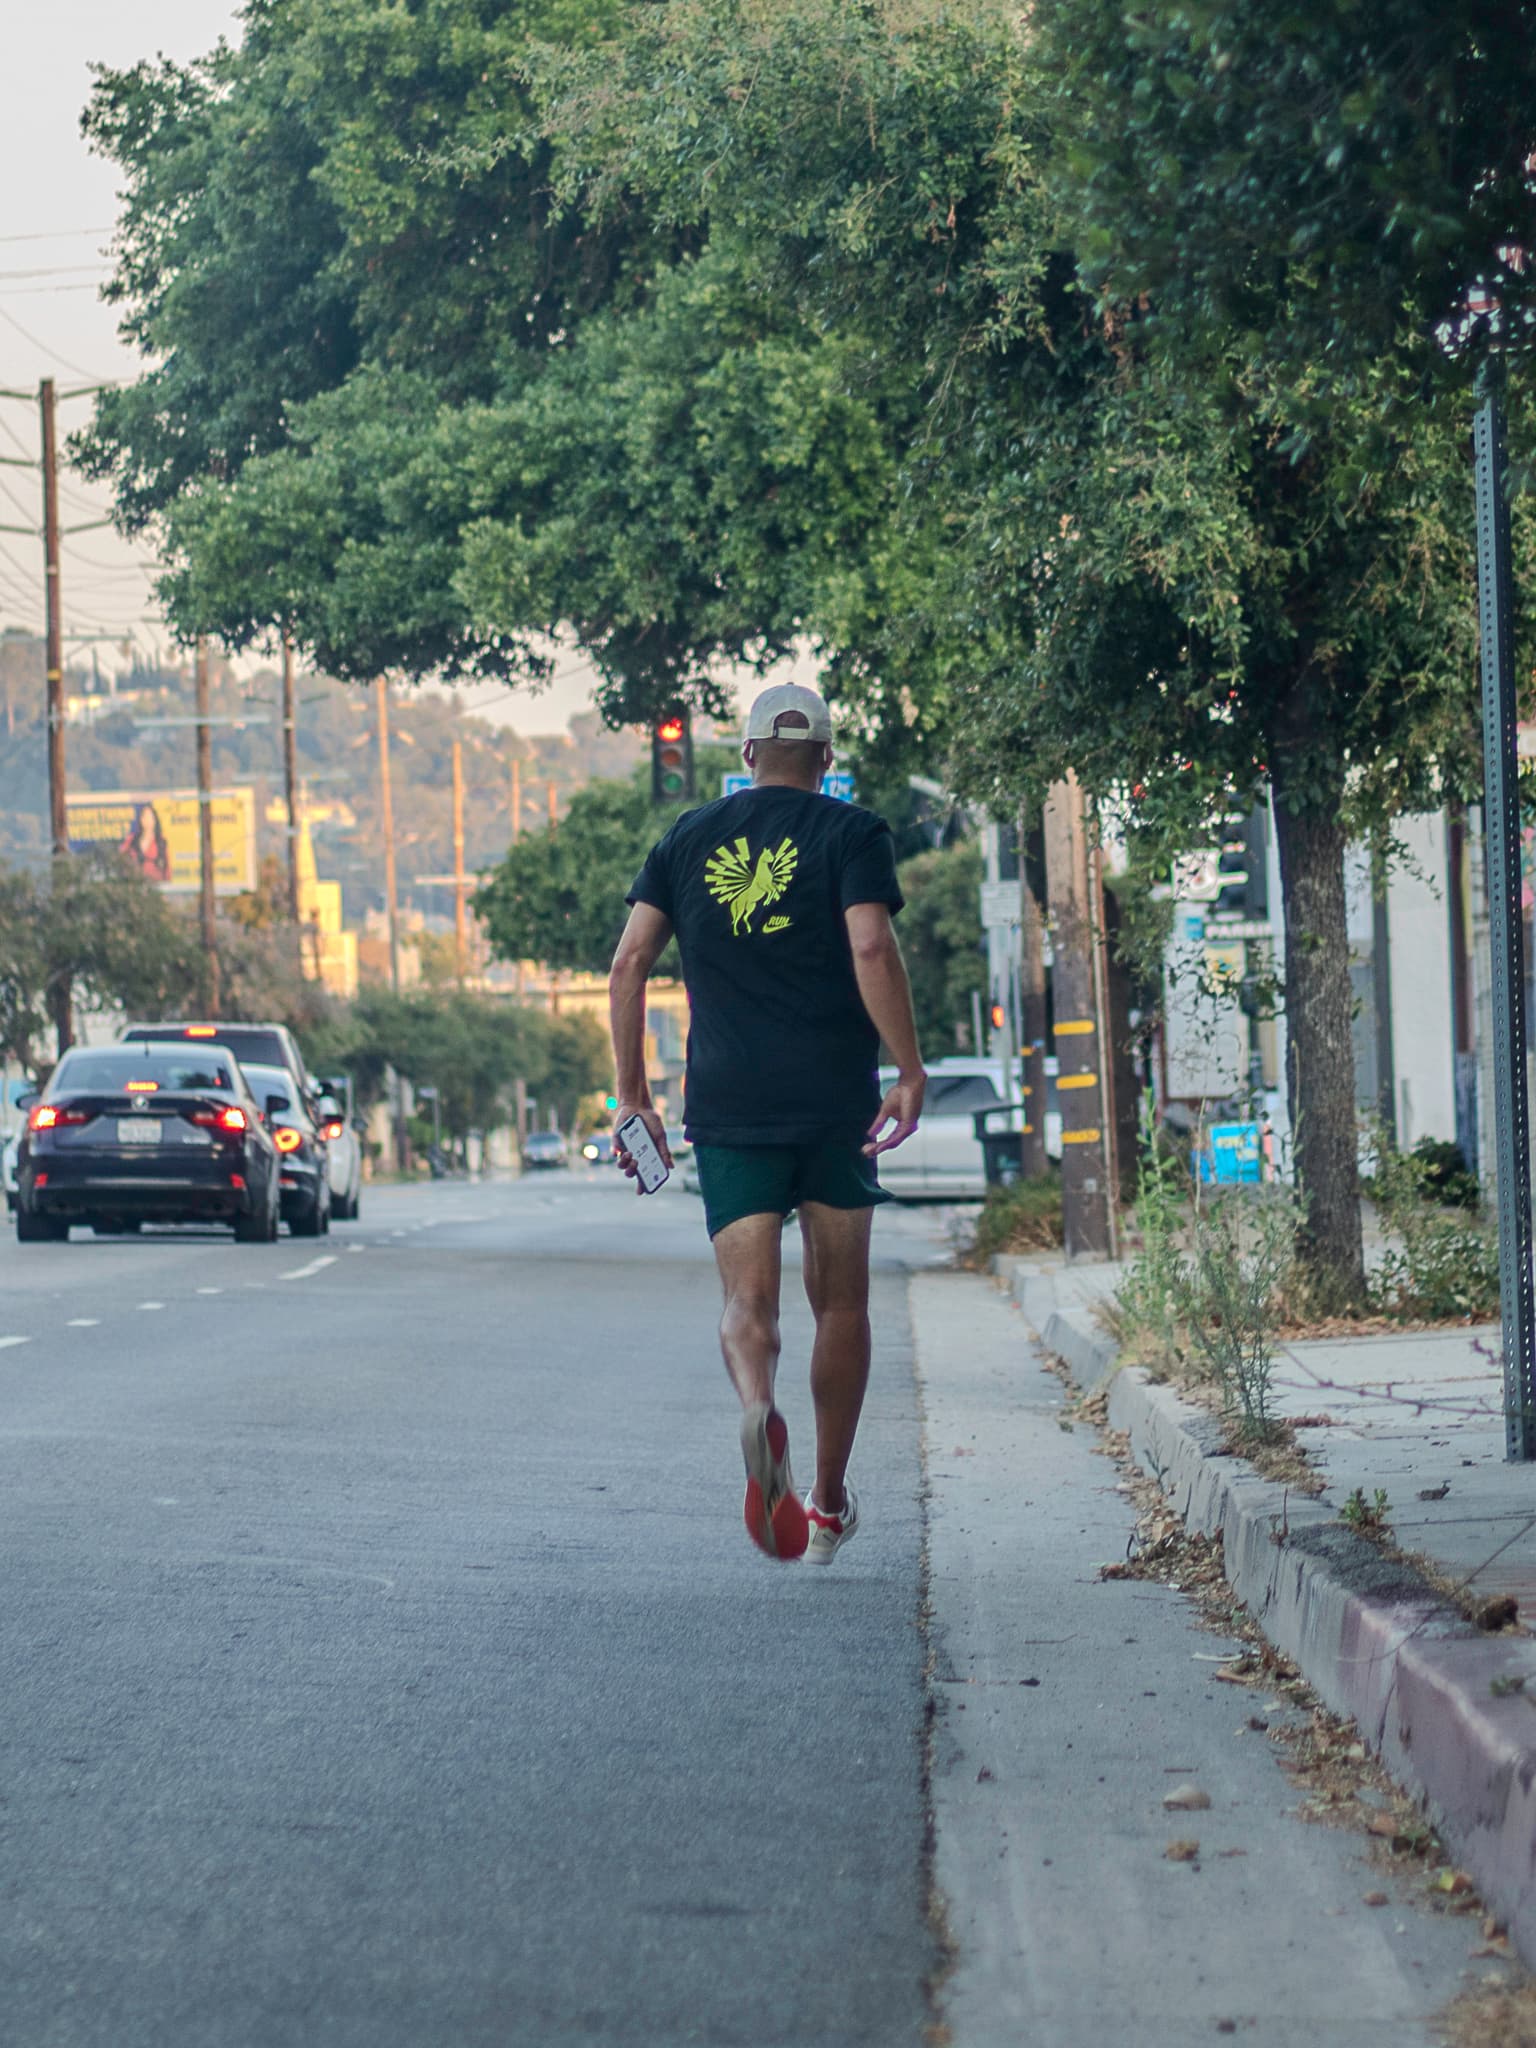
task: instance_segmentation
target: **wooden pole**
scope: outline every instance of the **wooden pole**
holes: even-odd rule
[[[1062,1174],[1065,1248],[1068,1257],[1105,1258],[1112,1255],[1113,1235],[1109,1153],[1104,1118],[1102,1068],[1107,1055],[1100,1006],[1100,979],[1094,962],[1097,921],[1092,912],[1088,834],[1082,792],[1074,774],[1049,790],[1044,811],[1047,881],[1054,949],[1054,1046],[1058,1063],[1058,1089],[1062,1128]]]
[[[388,682],[381,676],[375,683],[379,761],[382,834],[384,843],[386,917],[391,988],[398,993],[400,984],[396,855],[391,781]]]
[[[298,810],[293,642],[291,634],[284,631],[282,643],[282,727],[284,784],[287,821],[287,860],[289,916],[296,928],[300,922],[299,855],[300,832]]]
[[[45,592],[46,702],[51,853],[57,863],[69,854],[66,784],[62,609],[57,459],[56,390],[53,378],[40,381]],[[62,1057],[73,1042],[72,987],[67,977],[55,984],[49,999],[58,1055]]]
[[[221,992],[217,940],[212,805],[211,738],[207,641],[199,635],[194,648],[194,675],[196,723],[196,772],[198,800],[200,868],[200,921],[208,1016],[216,1020],[220,1014]]]
[[[551,781],[546,784],[548,815],[549,828],[554,829],[558,822],[558,795],[555,783]]]
[[[1020,827],[1021,949],[1021,1070],[1024,1088],[1025,1119],[1021,1148],[1021,1167],[1026,1178],[1042,1178],[1050,1171],[1045,1138],[1046,1092],[1045,1068],[1047,1007],[1044,959],[1044,916],[1030,876],[1029,837],[1021,818]]]
[[[461,740],[454,738],[452,750],[453,789],[453,847],[454,871],[456,973],[461,987],[465,979],[467,968],[466,889],[464,820],[464,797]]]

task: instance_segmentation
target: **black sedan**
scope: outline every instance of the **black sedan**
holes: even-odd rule
[[[64,1241],[72,1224],[91,1225],[99,1234],[136,1231],[145,1221],[229,1224],[241,1242],[271,1242],[279,1234],[279,1154],[235,1057],[219,1046],[119,1045],[100,1049],[75,1048],[64,1055],[39,1099],[31,1102],[19,1152],[16,1223],[19,1242]]]
[[[320,1122],[313,1115],[288,1068],[246,1062],[243,1070],[262,1110],[279,1155],[281,1216],[294,1236],[318,1236],[329,1232],[333,1210],[327,1145]]]

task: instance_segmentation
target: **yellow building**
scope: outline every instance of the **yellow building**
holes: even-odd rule
[[[297,858],[298,898],[305,972],[334,996],[346,1000],[356,996],[358,985],[358,936],[343,925],[342,884],[318,878],[307,810],[301,808]]]

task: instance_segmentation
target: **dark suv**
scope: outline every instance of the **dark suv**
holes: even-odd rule
[[[170,1041],[181,1042],[214,1042],[227,1046],[242,1066],[281,1067],[293,1076],[296,1100],[312,1111],[315,1098],[306,1066],[291,1032],[281,1024],[191,1021],[131,1024],[122,1032],[120,1042]]]

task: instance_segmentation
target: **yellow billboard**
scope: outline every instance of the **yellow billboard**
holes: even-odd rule
[[[101,791],[67,797],[68,832],[71,852],[82,853],[107,847],[117,850],[147,879],[171,893],[196,893],[200,884],[199,804],[196,789],[140,792]],[[211,802],[215,888],[223,896],[254,889],[256,879],[254,790],[244,787],[212,791]]]

